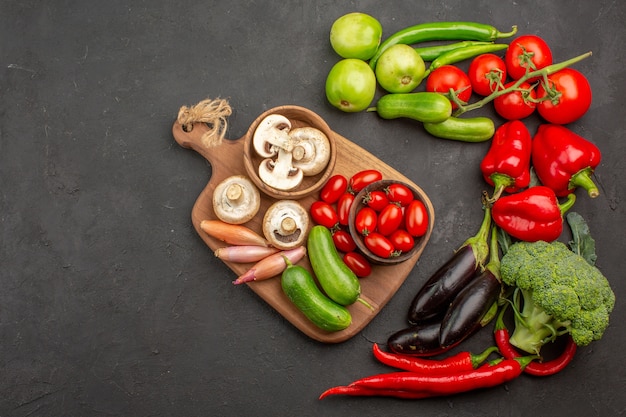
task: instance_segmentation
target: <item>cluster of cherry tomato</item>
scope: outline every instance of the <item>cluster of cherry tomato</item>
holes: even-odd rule
[[[414,198],[413,191],[402,183],[393,183],[383,189],[368,191],[362,201],[357,203],[363,206],[356,214],[353,227],[363,238],[364,245],[373,253],[382,258],[390,258],[409,251],[414,247],[416,238],[424,235],[428,228],[428,216],[426,208],[420,200]],[[357,172],[349,178],[339,174],[332,176],[320,191],[320,199],[313,202],[310,208],[311,217],[314,222],[329,228],[332,233],[334,244],[338,251],[344,254],[343,259],[347,266],[359,277],[368,276],[371,272],[371,263],[358,251],[356,242],[349,231],[350,211],[355,201],[356,195],[367,186],[383,179],[382,173],[374,168]]]
[[[473,92],[484,97],[491,95],[494,91],[509,88],[529,71],[539,70],[553,64],[553,53],[546,41],[537,35],[522,35],[511,41],[504,58],[492,53],[482,54],[473,59],[467,72],[454,65],[445,65],[436,69],[429,75],[425,87],[427,91],[447,93],[452,90],[460,101],[467,103]],[[577,70],[567,67],[547,76],[548,86],[543,78],[534,77],[524,81],[519,87],[510,92],[496,97],[493,102],[495,111],[506,120],[523,119],[537,111],[541,117],[550,123],[567,124],[579,119],[590,108],[592,96],[590,84],[585,76]]]

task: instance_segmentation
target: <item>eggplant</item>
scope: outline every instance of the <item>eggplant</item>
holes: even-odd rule
[[[457,295],[476,275],[483,267],[489,252],[489,247],[487,241],[491,224],[491,212],[489,204],[484,204],[484,215],[482,223],[476,235],[467,239],[448,261],[435,272],[421,288],[413,299],[409,308],[408,319],[410,324],[415,325],[441,317],[445,314],[450,304]]]
[[[387,343],[389,350],[395,353],[414,356],[433,356],[444,352],[448,349],[442,349],[439,344],[440,326],[440,322],[436,321],[416,326],[411,326],[396,332],[388,338]]]

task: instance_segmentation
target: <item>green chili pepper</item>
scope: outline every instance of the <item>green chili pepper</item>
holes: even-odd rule
[[[444,121],[439,123],[424,123],[424,127],[427,132],[436,137],[446,139],[468,142],[483,142],[489,140],[495,134],[495,126],[493,120],[487,117],[462,118],[454,117],[450,117]]]
[[[453,43],[414,48],[426,63],[434,60],[443,54],[451,51],[457,49],[477,45],[488,45],[493,44],[493,42],[473,41],[463,41],[459,42]]]
[[[503,33],[499,31],[493,26],[485,24],[472,22],[433,22],[420,24],[408,27],[395,33],[388,38],[381,44],[376,53],[370,60],[369,64],[372,69],[375,69],[377,61],[384,51],[396,44],[406,44],[411,45],[426,41],[449,40],[464,40],[483,41],[487,42],[502,38],[510,37],[517,33],[517,26],[513,26],[511,31]]]
[[[508,44],[503,44],[501,43],[497,44],[478,45],[474,45],[452,50],[441,55],[431,62],[431,64],[426,72],[425,77],[434,70],[444,65],[454,64],[485,53],[491,53],[503,50],[508,48]]]

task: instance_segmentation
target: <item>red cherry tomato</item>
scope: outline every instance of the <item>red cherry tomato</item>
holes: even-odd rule
[[[505,55],[505,61],[508,75],[512,80],[517,80],[526,74],[527,71],[530,72],[541,69],[553,63],[553,59],[551,50],[546,41],[540,37],[535,35],[523,35],[511,41]]]
[[[390,203],[379,213],[377,223],[377,231],[384,236],[388,236],[400,227],[404,220],[402,208],[394,203]]]
[[[355,227],[358,233],[364,236],[368,235],[376,230],[377,222],[377,214],[372,208],[368,207],[364,207],[358,211],[355,217]]]
[[[347,190],[348,181],[346,177],[340,174],[336,174],[338,175],[331,176],[323,187],[320,192],[320,199],[330,204],[336,203],[339,199]]]
[[[388,238],[377,232],[373,232],[364,237],[364,242],[366,246],[371,252],[380,257],[386,259],[396,255],[397,253],[393,245]]]
[[[550,87],[547,92],[543,83],[538,87],[537,96],[539,98],[547,97],[547,99],[539,102],[537,106],[538,113],[549,123],[560,124],[568,124],[582,117],[587,111],[591,105],[592,99],[592,93],[590,85],[587,79],[583,74],[576,70],[571,68],[566,68],[548,76]],[[556,94],[554,102],[550,99],[550,94]]]
[[[338,223],[339,219],[336,210],[329,204],[323,201],[319,200],[312,203],[310,210],[311,217],[315,223],[322,225],[330,229],[334,228]]]
[[[376,211],[380,211],[390,203],[385,192],[380,190],[373,190],[366,195],[364,201],[367,205]]]
[[[461,102],[468,102],[472,93],[472,89],[470,80],[468,76],[464,71],[457,67],[452,65],[444,65],[437,68],[427,77],[425,89],[429,92],[438,92],[448,96],[450,99],[450,91],[451,89]],[[458,107],[453,101],[452,106],[453,110]]]
[[[487,96],[498,89],[506,81],[506,66],[504,60],[498,56],[492,53],[488,53],[477,56],[473,59],[468,70],[468,74],[472,87],[473,92],[482,96]]]
[[[356,244],[350,233],[342,229],[340,229],[333,232],[332,237],[336,248],[341,252],[347,253],[356,250]]]
[[[409,204],[405,210],[405,228],[409,234],[415,237],[423,236],[427,232],[429,223],[428,214],[426,208],[422,201],[418,200],[415,200]]]
[[[415,243],[413,236],[404,229],[398,229],[389,236],[390,241],[396,250],[405,253],[410,251],[414,247]]]
[[[372,270],[371,265],[367,259],[359,253],[355,252],[347,252],[343,257],[343,262],[354,272],[357,277],[362,278],[366,277],[370,275]]]
[[[502,117],[508,120],[519,120],[530,116],[535,110],[537,104],[534,100],[536,99],[536,91],[529,83],[524,82],[519,85],[520,90],[528,90],[526,91],[521,91],[515,90],[497,97],[494,100],[494,107],[497,113]],[[510,82],[503,87],[507,88],[511,86],[516,82]]]
[[[364,170],[357,173],[352,176],[349,181],[349,190],[355,194],[359,192],[368,185],[374,182],[378,181],[382,179],[382,173],[377,170],[373,169]]]
[[[413,193],[410,188],[403,184],[395,183],[388,186],[385,191],[390,202],[397,203],[403,207],[407,206],[414,198]]]
[[[354,201],[355,197],[354,195],[346,191],[339,199],[337,203],[337,208],[338,220],[341,225],[347,226],[349,223],[349,217],[350,209]]]

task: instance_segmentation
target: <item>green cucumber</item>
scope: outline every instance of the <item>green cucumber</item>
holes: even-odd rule
[[[484,142],[492,138],[495,132],[495,126],[493,120],[487,117],[461,118],[455,117],[451,117],[440,123],[424,123],[424,127],[427,132],[436,137],[446,139],[468,142]]]
[[[307,240],[307,250],[310,263],[320,285],[328,297],[337,303],[344,306],[350,305],[360,299],[361,288],[358,278],[355,274],[342,260],[333,242],[331,232],[327,227],[320,225],[316,225],[312,227]]]
[[[309,271],[302,267],[297,265],[292,265],[286,258],[287,267],[283,272],[281,278],[281,285],[284,292],[287,296],[295,305],[313,324],[322,329],[331,332],[339,331],[348,327],[352,321],[351,315],[345,307],[336,303],[324,295],[318,287]]]
[[[414,93],[403,93],[385,94],[379,99],[374,108],[367,109],[370,111],[376,111],[381,118],[386,119],[407,118],[426,123],[439,123],[449,118],[452,113],[452,106],[450,100],[443,94],[432,92],[416,92]]]

